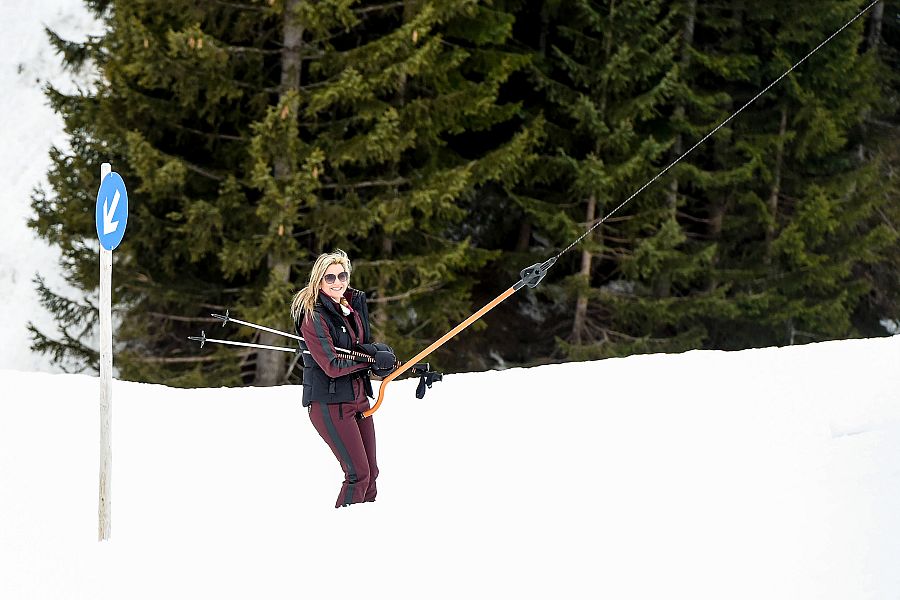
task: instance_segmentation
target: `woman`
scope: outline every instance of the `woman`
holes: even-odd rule
[[[303,406],[308,407],[311,422],[337,458],[344,472],[344,481],[335,507],[375,500],[377,471],[374,425],[371,418],[360,418],[362,412],[369,409],[369,400],[373,395],[369,372],[371,367],[376,375],[385,376],[395,368],[396,358],[388,346],[371,343],[367,304],[364,293],[349,287],[351,264],[347,254],[340,250],[320,255],[313,266],[307,286],[295,295],[290,309],[303,349]],[[346,351],[363,352],[374,358],[374,363],[352,358]]]

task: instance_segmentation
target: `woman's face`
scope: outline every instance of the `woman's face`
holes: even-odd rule
[[[349,275],[342,264],[338,263],[334,263],[327,268],[323,279],[320,283],[320,290],[338,303],[349,285]]]

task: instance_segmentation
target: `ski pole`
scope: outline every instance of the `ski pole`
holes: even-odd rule
[[[408,361],[402,364],[393,372],[383,379],[375,405],[361,414],[363,418],[371,416],[380,406],[383,400],[387,385],[406,371],[415,366],[418,362],[452,338],[524,286],[535,288],[545,276],[547,271],[556,261],[556,256],[542,263],[536,263],[520,272],[520,280],[425,349]]]
[[[257,324],[237,319],[230,316],[230,312],[227,308],[225,315],[211,313],[212,317],[219,319],[223,321],[222,326],[224,327],[229,321],[250,327],[256,329],[272,333],[300,341],[305,342],[303,337],[275,329],[270,328]],[[335,347],[335,350],[348,355],[356,360],[370,362],[375,361],[366,354],[351,350]],[[259,346],[265,349],[279,349],[279,347],[265,346]],[[294,350],[287,349],[289,352]],[[191,338],[195,340],[200,338]],[[206,341],[215,341],[210,339]]]
[[[222,325],[223,327],[230,321],[253,328],[264,331],[284,336],[290,338],[303,341],[302,337],[292,334],[253,323],[244,321],[231,317],[230,316],[230,310],[226,309],[225,315],[211,313],[212,317],[219,319],[223,321]]]
[[[255,348],[295,353],[299,351],[303,354],[311,354],[309,350],[294,349],[287,347],[266,345],[210,338],[206,337],[205,331],[201,331],[201,336],[189,336],[188,339],[194,341],[199,341],[201,348],[208,342],[234,346]],[[442,379],[442,374],[431,372],[429,363],[419,363],[412,366],[414,376],[423,377],[423,382],[420,383],[420,388],[417,392],[417,397],[424,396],[424,391],[423,386],[430,388],[432,383]],[[375,363],[375,358],[361,353],[353,353],[351,356],[340,353],[336,356],[341,359],[352,360],[362,362]]]
[[[287,347],[266,345],[226,340],[215,339],[206,337],[205,331],[201,331],[201,336],[189,336],[188,339],[194,341],[199,341],[201,349],[207,342],[238,346],[295,353],[300,350],[303,354],[312,354],[307,350],[295,349]],[[375,359],[367,355],[360,353],[350,353],[339,348],[334,348],[341,354],[337,358],[348,359],[363,362],[368,362],[373,363]]]

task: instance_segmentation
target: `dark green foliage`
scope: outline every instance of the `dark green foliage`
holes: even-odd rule
[[[88,291],[96,286],[92,207],[100,161],[108,160],[124,176],[130,191],[131,214],[126,240],[115,253],[114,300],[121,312],[116,363],[124,377],[187,385],[260,380],[257,355],[209,345],[201,354],[184,338],[210,326],[209,311],[228,308],[245,319],[290,331],[288,308],[292,293],[304,285],[312,259],[320,252],[341,246],[358,259],[354,285],[370,292],[377,335],[405,353],[468,314],[472,272],[495,253],[477,247],[457,231],[477,188],[493,181],[514,181],[524,170],[538,130],[517,117],[517,104],[497,99],[505,79],[524,64],[522,57],[504,49],[514,17],[472,0],[371,5],[337,0],[313,4],[298,2],[111,2],[93,7],[111,24],[105,36],[80,45],[55,39],[65,61],[74,68],[92,61],[102,75],[91,94],[68,96],[47,90],[65,121],[73,151],[55,151],[50,181],[54,193],[35,195],[36,230],[63,248],[73,284]],[[292,53],[283,48],[288,31],[301,32]],[[250,340],[253,332],[239,330],[228,334]],[[41,336],[41,349],[51,349],[53,341]],[[68,343],[53,350],[61,355],[72,350]],[[286,76],[288,59],[297,70]]]
[[[735,194],[722,202],[695,185],[692,191],[717,207],[722,227],[717,237],[715,287],[728,286],[728,296],[738,316],[703,320],[714,347],[735,348],[813,341],[858,335],[851,316],[868,291],[868,285],[857,277],[859,267],[881,260],[890,240],[885,229],[866,223],[877,201],[872,195],[872,168],[859,158],[859,139],[865,113],[877,102],[879,91],[875,55],[860,50],[865,25],[862,19],[834,40],[748,110],[733,125],[737,155],[719,164],[728,169],[750,167]],[[744,37],[757,54],[770,58],[747,68],[747,84],[735,83],[730,94],[740,105],[858,12],[858,3],[835,0],[812,12],[791,3],[758,3],[753,10],[736,14],[731,39]],[[688,210],[704,211],[696,202]]]
[[[872,283],[896,253],[896,231],[871,219],[886,203],[872,159],[859,158],[866,113],[877,106],[881,89],[877,55],[862,48],[866,24],[862,19],[618,213],[581,248],[581,275],[564,279],[560,290],[543,289],[555,302],[559,348],[566,357],[577,359],[704,347],[732,349],[830,339],[875,332],[873,318],[862,328],[858,309],[873,293]],[[584,230],[586,217],[600,218],[854,15],[859,3],[834,0],[814,11],[791,3],[710,4],[686,0],[661,4],[650,2],[547,2],[539,9],[544,25],[533,46],[541,59],[537,77],[548,93],[535,99],[535,108],[550,115],[548,154],[564,156],[570,165],[587,165],[586,174],[565,177],[567,162],[534,172],[526,203],[517,198],[542,236],[561,244]],[[625,132],[638,132],[641,143],[616,156],[613,144],[622,139],[597,107],[617,107],[630,107],[645,101],[647,110],[626,114]],[[593,36],[608,41],[579,56],[577,43],[567,53],[552,45],[556,31],[586,46],[594,41],[584,33],[597,23],[604,23]],[[561,219],[591,196],[612,199],[568,226]],[[660,62],[644,58],[633,65],[624,60],[647,38]],[[575,149],[580,131],[594,148]],[[620,9],[623,18],[643,26],[614,25]],[[596,148],[598,160],[575,163]],[[645,164],[630,181],[628,166]],[[560,120],[559,115],[576,114],[581,120]],[[613,168],[616,160],[625,160],[626,170]],[[612,76],[605,75],[612,64],[619,67]]]
[[[128,184],[131,213],[126,238],[115,253],[116,364],[124,378],[191,386],[284,381],[292,358],[210,345],[200,351],[185,340],[216,323],[207,314],[230,308],[237,317],[291,330],[287,307],[317,254],[339,247],[349,251],[355,267],[352,285],[368,292],[376,337],[393,345],[400,356],[411,356],[517,280],[519,269],[558,253],[861,9],[857,0],[823,0],[814,11],[803,4],[774,1],[705,3],[698,0],[465,0],[388,2],[265,0],[215,2],[92,0],[87,4],[110,25],[104,34],[75,44],[49,34],[69,68],[95,68],[99,76],[91,90],[69,95],[48,88],[48,98],[67,126],[68,149],[53,149],[50,189],[34,193],[35,231],[62,250],[68,280],[90,298],[98,284],[94,208],[100,163],[108,160]],[[520,292],[430,359],[450,371],[698,348],[736,349],[884,333],[881,319],[900,319],[900,195],[898,191],[898,7],[889,1],[883,11],[855,24],[563,256],[539,288]],[[94,319],[90,300],[60,299],[38,281],[42,300],[58,317],[61,337],[33,330],[35,348],[74,368],[96,365],[97,353],[87,346]],[[232,339],[259,340],[254,331],[214,330]]]
[[[523,67],[523,58],[502,48],[510,35],[513,16],[480,3],[455,1],[438,3],[408,2],[404,8],[381,13],[377,26],[360,35],[351,27],[364,24],[350,16],[352,40],[339,37],[326,46],[323,60],[314,64],[314,74],[324,82],[300,103],[301,118],[326,158],[324,175],[330,183],[319,190],[318,205],[306,225],[316,233],[319,250],[339,246],[357,257],[358,285],[371,292],[373,322],[377,336],[388,339],[401,354],[411,354],[472,312],[469,291],[474,283],[473,272],[496,253],[476,247],[459,229],[476,190],[489,182],[516,181],[528,164],[529,150],[539,132],[532,124],[516,124],[499,133],[493,129],[516,118],[517,103],[498,101],[499,89],[514,70]]]

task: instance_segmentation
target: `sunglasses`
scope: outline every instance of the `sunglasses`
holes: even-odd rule
[[[336,280],[340,280],[340,282],[347,282],[349,276],[348,272],[344,271],[337,275],[330,273],[325,275],[323,279],[326,283],[331,284],[335,283]]]

